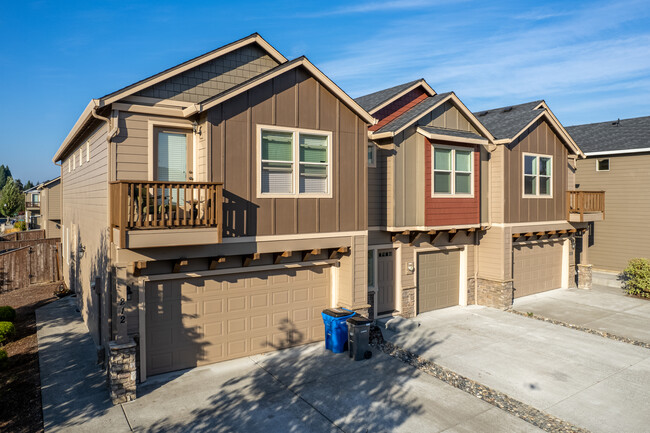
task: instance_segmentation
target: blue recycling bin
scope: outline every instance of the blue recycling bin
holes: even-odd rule
[[[325,348],[335,353],[343,353],[345,350],[345,344],[348,339],[348,329],[346,320],[356,315],[353,311],[342,308],[333,308],[323,310],[322,313],[325,329]]]

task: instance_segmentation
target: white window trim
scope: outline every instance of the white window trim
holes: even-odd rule
[[[474,198],[475,170],[474,163],[475,153],[475,149],[471,147],[456,146],[436,144],[431,143],[431,156],[430,160],[431,174],[431,197],[436,198]],[[435,169],[434,164],[435,152],[435,148],[448,149],[452,150],[451,163],[451,189],[452,193],[435,193]],[[462,193],[458,194],[454,192],[455,190],[455,150],[470,151],[470,166],[471,182],[470,180],[471,194],[466,194]]]
[[[75,170],[76,168],[76,153],[72,153],[71,158],[72,156],[72,169]]]
[[[72,160],[68,159],[68,173],[72,172],[71,171],[71,161]]]
[[[154,181],[154,169],[156,162],[154,159],[154,140],[155,142],[154,131],[155,128],[168,128],[185,130],[186,135],[192,134],[192,156],[193,178],[196,179],[196,163],[197,159],[196,150],[196,134],[194,131],[192,123],[170,122],[162,120],[149,120],[147,125],[148,131],[148,181],[153,182]]]
[[[552,155],[542,154],[530,153],[522,152],[522,175],[521,180],[522,194],[522,198],[549,199],[553,199],[554,177],[554,173],[555,171],[553,157]],[[538,169],[538,173],[536,175],[536,194],[526,194],[525,191],[525,156],[533,156],[538,158],[542,157],[550,159],[551,164],[550,187],[550,194],[544,195],[539,194],[540,189],[539,186],[539,181],[540,177],[539,172],[539,161],[537,165]]]
[[[368,161],[368,167],[371,168],[376,168],[377,147],[375,143],[371,142],[368,142],[368,147],[372,148],[371,149],[371,161]]]
[[[601,159],[596,159],[596,171],[601,171],[605,172],[610,171],[611,166],[611,162],[610,158],[599,158]],[[608,168],[605,170],[603,170],[599,169],[599,162],[606,160],[608,161]]]
[[[283,127],[270,125],[258,125],[256,137],[256,161],[257,171],[256,175],[257,191],[257,198],[332,198],[332,151],[333,143],[331,131],[316,130],[300,128]],[[262,167],[261,150],[262,130],[287,132],[293,134],[293,176],[292,180],[293,192],[285,194],[281,193],[262,193],[261,177]],[[327,172],[328,180],[326,193],[299,193],[300,172],[299,147],[298,137],[299,133],[326,136],[328,141],[328,155]]]
[[[81,167],[83,164],[83,145],[79,150],[79,166]]]
[[[90,158],[90,143],[88,142],[86,142],[86,161],[89,162]]]

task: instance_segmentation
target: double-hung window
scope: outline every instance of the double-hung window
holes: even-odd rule
[[[524,196],[531,196],[552,197],[552,157],[540,155],[524,154]]]
[[[432,190],[434,196],[444,196],[448,195],[457,196],[473,196],[473,151],[468,149],[462,148],[433,146],[433,186]]]
[[[328,196],[330,192],[330,160],[331,134],[314,131],[275,129],[277,128],[260,128],[260,181],[259,190],[262,195],[293,196],[301,195],[310,196]]]

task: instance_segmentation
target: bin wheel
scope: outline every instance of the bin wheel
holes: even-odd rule
[[[364,359],[370,359],[372,356],[372,352],[370,351],[366,351],[364,354]]]

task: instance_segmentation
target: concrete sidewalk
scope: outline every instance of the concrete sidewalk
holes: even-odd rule
[[[384,337],[394,343],[438,364],[541,410],[594,432],[647,432],[650,424],[650,413],[646,410],[650,402],[650,350],[540,321],[485,307],[472,306],[450,308],[420,315],[415,320],[393,319],[386,324],[390,331],[384,331]]]
[[[342,432],[392,431],[463,432],[483,431],[540,432],[537,428],[520,419],[389,356],[376,352],[370,361],[352,362],[345,354],[334,354],[325,350],[322,343],[313,344],[153,377],[138,387],[138,399],[119,406],[111,406],[103,372],[94,365],[94,346],[74,307],[73,299],[68,298],[50,304],[37,311],[44,419],[46,432],[121,432],[125,431],[172,432]]]
[[[532,312],[538,315],[584,327],[602,331],[639,341],[650,343],[650,300],[643,299],[627,296],[622,289],[608,286],[594,286],[591,290],[569,289],[558,289],[521,298],[515,300],[513,309],[523,312]]]

